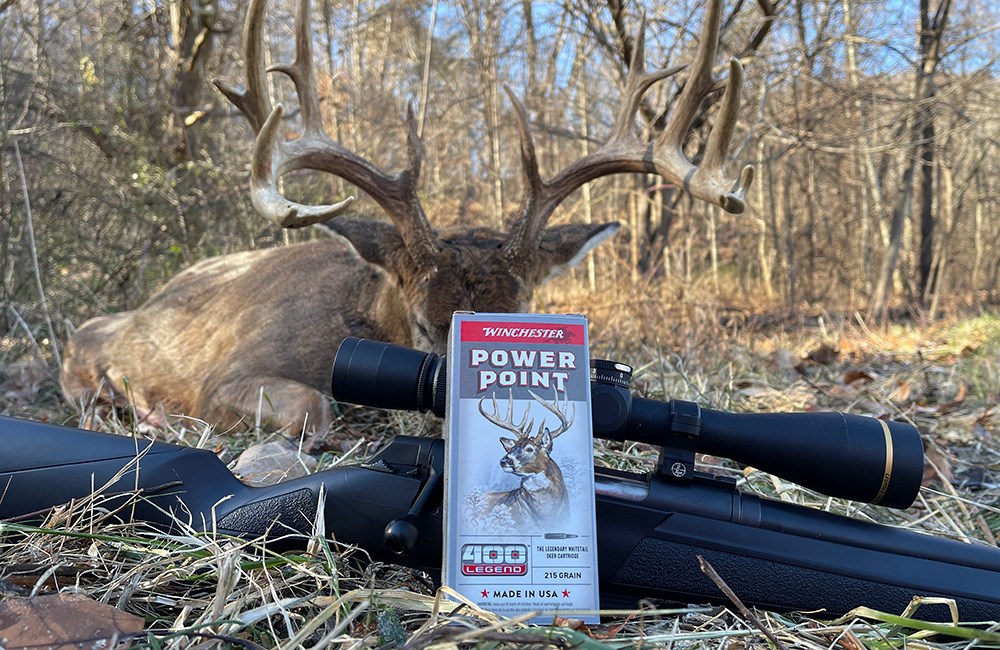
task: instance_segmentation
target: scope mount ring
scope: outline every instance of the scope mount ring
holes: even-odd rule
[[[670,400],[671,412],[669,428],[664,438],[657,466],[658,473],[667,478],[675,480],[692,480],[695,474],[695,459],[701,428],[701,408],[697,403],[680,400]]]

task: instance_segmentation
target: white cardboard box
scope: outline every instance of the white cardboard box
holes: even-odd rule
[[[594,494],[589,355],[586,318],[574,315],[482,314],[458,313],[453,318],[447,363],[449,399],[446,428],[444,583],[485,609],[508,617],[537,612],[533,622],[550,623],[556,615],[598,622],[599,601]]]

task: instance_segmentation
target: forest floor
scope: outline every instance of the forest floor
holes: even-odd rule
[[[1000,648],[1000,627],[975,625],[957,612],[962,624],[944,629],[898,611],[859,610],[839,619],[813,613],[781,613],[730,606],[645,602],[635,611],[604,611],[601,624],[588,626],[568,617],[547,628],[499,617],[468,602],[457,606],[434,591],[431,576],[389,564],[358,562],[364,551],[315,539],[306,553],[277,555],[255,543],[198,535],[166,537],[140,527],[110,524],[90,502],[59,510],[40,526],[0,523],[0,624],[11,599],[32,594],[77,595],[90,604],[111,605],[133,617],[132,626],[96,609],[86,616],[118,626],[120,639],[136,647],[175,648],[187,647],[626,648],[893,648]],[[709,408],[746,412],[834,410],[909,422],[919,427],[926,451],[925,483],[913,507],[900,511],[829,498],[757,470],[714,457],[703,458],[704,468],[735,477],[742,491],[993,548],[1000,533],[1000,317],[987,312],[926,326],[914,323],[872,327],[856,316],[777,319],[695,305],[665,307],[666,300],[634,301],[625,310],[616,305],[587,302],[593,356],[620,360],[636,367],[634,390],[646,398],[691,400]],[[56,380],[48,366],[31,362],[21,342],[6,341],[0,351],[0,414],[75,426],[81,416],[59,400]],[[407,414],[368,418],[353,414],[334,432],[342,451],[320,457],[320,469],[366,457],[394,433],[437,435],[439,424],[431,418]],[[154,435],[161,440],[213,449],[227,462],[249,444],[275,437],[274,431],[231,436],[188,418],[176,417]],[[653,450],[640,445],[601,444],[595,447],[597,463],[642,470],[650,467]],[[579,295],[543,298],[545,310],[560,312],[561,304],[580,306]],[[128,421],[91,418],[93,426],[128,435]],[[79,603],[68,600],[53,605],[57,618],[74,619]]]

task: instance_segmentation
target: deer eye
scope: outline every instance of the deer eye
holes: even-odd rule
[[[531,454],[529,453],[534,453],[535,450],[533,446],[530,445],[525,447],[525,452]]]

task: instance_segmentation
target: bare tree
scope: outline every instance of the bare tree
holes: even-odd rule
[[[874,292],[869,303],[869,315],[883,321],[887,315],[892,283],[902,244],[904,221],[912,209],[915,171],[919,160],[921,175],[921,196],[918,300],[922,300],[929,281],[934,232],[934,185],[933,178],[935,129],[932,104],[935,93],[935,74],[938,68],[946,23],[950,9],[950,0],[942,0],[932,13],[929,0],[920,0],[920,17],[918,37],[920,55],[915,67],[914,88],[912,99],[917,114],[910,120],[910,128],[912,147],[905,160],[896,200],[892,212],[888,248],[885,254]]]

